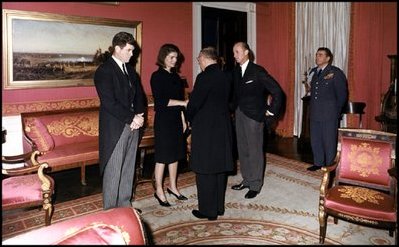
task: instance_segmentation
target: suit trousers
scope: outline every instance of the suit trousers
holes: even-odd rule
[[[338,128],[339,122],[338,120],[334,121],[335,120],[323,121],[314,121],[310,120],[310,132],[311,146],[312,148],[314,165],[319,166],[327,166],[333,164],[336,154],[337,148],[337,144]]]
[[[263,185],[264,176],[265,162],[263,147],[264,129],[264,122],[258,122],[246,116],[238,107],[235,113],[238,154],[240,163],[240,168],[243,180],[242,181],[243,185],[248,186],[250,190],[260,192]]]
[[[218,212],[224,213],[225,209],[224,204],[225,206],[225,195],[227,179],[227,173],[206,174],[202,174],[196,173],[196,179],[198,199],[198,208],[201,213],[209,217],[217,216]]]
[[[131,131],[130,126],[126,125],[121,135],[105,168],[103,176],[103,206],[104,210],[117,207],[131,207],[131,201],[134,178],[136,155],[138,145],[139,133],[138,129]]]

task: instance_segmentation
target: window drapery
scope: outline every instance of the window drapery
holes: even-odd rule
[[[296,5],[296,22],[295,26],[296,34],[296,48],[295,52],[296,56],[295,63],[295,89],[294,98],[295,102],[294,107],[294,136],[300,137],[302,122],[302,102],[301,98],[306,94],[305,84],[302,82],[305,78],[304,74],[308,72],[310,68],[315,67],[315,53],[319,47],[326,47],[330,49],[334,56],[333,65],[342,69],[347,76],[348,66],[348,58],[350,27],[350,16],[351,2],[298,2]],[[344,119],[343,127],[346,124]]]

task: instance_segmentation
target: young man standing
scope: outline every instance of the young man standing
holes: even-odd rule
[[[99,142],[100,172],[103,177],[103,208],[106,209],[118,207],[131,207],[131,202],[136,156],[139,138],[139,128],[143,126],[144,121],[145,99],[143,91],[139,79],[131,66],[127,64],[133,54],[134,46],[134,40],[133,35],[125,32],[119,32],[114,37],[112,41],[113,54],[95,71],[94,82],[100,101],[99,126]]]

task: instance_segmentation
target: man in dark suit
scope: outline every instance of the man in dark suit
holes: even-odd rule
[[[249,190],[244,197],[248,199],[256,197],[263,185],[265,166],[265,159],[263,150],[264,126],[272,122],[271,120],[277,118],[281,108],[284,94],[277,81],[262,67],[253,62],[253,54],[248,45],[243,42],[237,42],[233,48],[234,57],[238,65],[233,69],[234,88],[233,103],[235,111],[235,122],[237,138],[238,153],[242,178],[242,183],[232,186],[232,190],[241,190],[248,187]],[[268,102],[269,94],[272,101]]]
[[[314,164],[306,169],[310,171],[315,171],[319,169],[323,166],[327,166],[333,164],[336,155],[337,143],[338,129],[342,111],[347,101],[348,97],[347,80],[345,75],[341,69],[332,65],[333,59],[333,53],[327,48],[321,47],[317,49],[315,61],[318,67],[313,68],[310,73],[314,73],[311,82],[310,116],[309,114],[310,124],[310,137]]]
[[[231,84],[227,75],[219,67],[216,60],[218,59],[216,51],[213,47],[208,47],[201,50],[198,57],[198,62],[202,71],[197,77],[187,106],[187,116],[192,128],[190,167],[196,174],[196,178],[198,197],[198,210],[192,210],[193,215],[198,218],[208,218],[208,220],[216,220],[219,215],[223,215],[225,210],[225,195],[227,179],[227,172],[233,170],[232,135],[232,131],[229,107],[229,92]]]
[[[138,77],[131,66],[126,64],[133,54],[134,46],[134,39],[133,35],[125,32],[119,32],[113,37],[112,44],[113,51],[112,56],[99,66],[95,73],[94,80],[95,85],[100,101],[99,124],[99,158],[100,172],[103,177],[103,208],[106,209],[117,207],[130,207],[132,193],[136,154],[139,138],[139,128],[143,126],[144,121],[145,99],[143,91]]]

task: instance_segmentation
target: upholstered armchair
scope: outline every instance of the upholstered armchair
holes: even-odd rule
[[[49,176],[44,174],[44,169],[48,167],[48,163],[39,163],[37,160],[37,156],[41,153],[36,150],[25,154],[13,156],[2,156],[2,172],[3,176],[2,181],[2,210],[10,210],[22,208],[28,208],[37,206],[41,206],[45,212],[45,225],[50,225],[53,208],[52,201],[52,197],[54,189],[54,180]]]
[[[385,229],[389,230],[390,237],[395,233],[395,244],[397,240],[397,183],[396,178],[390,175],[395,166],[395,156],[396,134],[379,131],[362,129],[339,129],[338,134],[338,141],[336,163],[332,166],[322,168],[323,176],[320,188],[319,209],[320,236],[319,239],[320,244],[324,243],[327,227],[327,220],[328,216],[332,216],[336,225],[340,219],[353,223],[364,225],[371,227]]]
[[[24,245],[28,244],[35,245],[148,245],[147,234],[143,222],[136,210],[130,207],[122,207],[120,208],[114,208],[100,211],[69,219],[36,229],[13,237],[2,241],[2,245]]]

